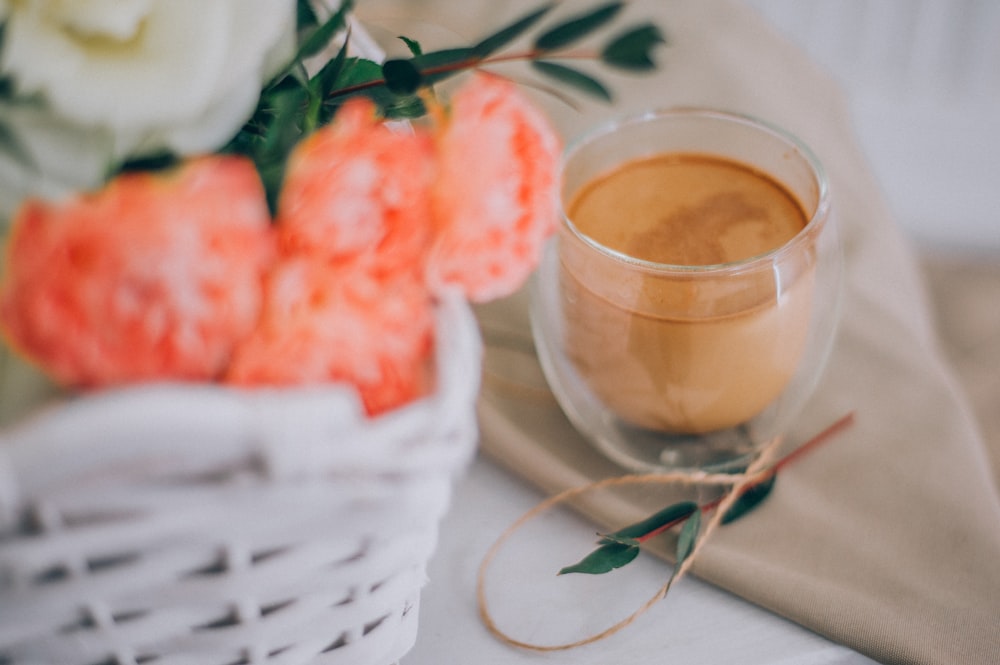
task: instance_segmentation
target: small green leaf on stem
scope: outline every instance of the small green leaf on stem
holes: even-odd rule
[[[334,88],[328,93],[326,101],[331,110],[331,116],[337,107],[342,103],[345,98],[357,95],[364,95],[373,101],[380,109],[384,110],[396,104],[399,97],[387,89],[384,83],[382,65],[367,59],[348,57]]]
[[[549,3],[508,25],[483,39],[471,48],[474,55],[480,59],[488,56],[504,47],[521,35],[553,8],[554,4]]]
[[[310,97],[306,88],[292,87],[271,95],[269,99],[270,106],[263,112],[271,117],[270,123],[265,126],[261,136],[252,140],[248,151],[256,164],[266,191],[268,203],[273,213],[276,208],[278,195],[283,181],[285,164],[287,156],[303,135],[302,116],[302,109],[310,103]]]
[[[597,548],[576,564],[561,569],[558,574],[561,575],[571,573],[596,574],[603,574],[628,564],[638,556],[640,549],[637,545],[631,545],[615,542],[610,542]]]
[[[678,537],[676,548],[676,566],[680,566],[683,562],[692,552],[700,529],[701,519],[701,511],[696,509],[685,522]]]
[[[319,22],[315,12],[307,0],[298,0],[297,5],[297,13],[296,30],[300,32],[316,27]]]
[[[683,501],[669,506],[640,521],[625,527],[615,532],[614,536],[633,538],[640,538],[648,535],[668,525],[678,522],[698,510],[698,505],[692,501]]]
[[[346,60],[336,84],[337,90],[331,92],[336,92],[365,84],[381,81],[382,77],[382,65],[371,60],[351,57]]]
[[[605,86],[592,77],[582,72],[551,61],[537,60],[532,62],[532,66],[541,73],[562,83],[573,87],[580,91],[609,103],[612,101],[612,95]]]
[[[598,534],[602,536],[599,541],[600,544],[608,544],[615,543],[628,546],[633,546],[637,547],[641,544],[639,540],[626,536],[622,536],[617,533],[611,534]]]
[[[329,102],[329,94],[335,87],[343,72],[347,62],[347,44],[345,43],[338,52],[337,56],[326,63],[310,82],[310,91],[320,102],[320,111],[318,119],[320,124],[326,124],[331,120],[337,106]]]
[[[682,569],[682,565],[688,557],[692,554],[700,528],[701,522],[701,511],[697,510],[686,520],[679,534],[675,552],[675,564],[666,588],[669,589],[678,578]]]
[[[419,42],[406,36],[400,35],[399,39],[404,42],[410,52],[414,56],[419,56],[423,54],[422,48]]]
[[[433,51],[413,58],[412,63],[421,73],[424,83],[431,85],[457,73],[461,70],[475,65],[480,61],[471,48],[464,47]]]
[[[334,35],[346,26],[346,17],[353,7],[353,0],[344,0],[338,10],[325,22],[313,31],[300,45],[293,62],[297,63],[321,52],[330,42]]]
[[[766,479],[751,486],[746,489],[724,515],[721,521],[722,524],[728,524],[739,519],[759,506],[770,493],[776,480],[777,474],[772,472]]]
[[[623,2],[613,2],[602,6],[597,9],[555,26],[538,37],[535,42],[535,48],[540,51],[551,51],[567,45],[598,29],[612,19],[623,7]]]
[[[33,172],[37,174],[39,172],[37,163],[13,131],[5,124],[4,120],[0,117],[0,155],[6,154],[15,162],[20,164],[28,168]]]
[[[656,26],[647,24],[628,31],[611,41],[601,52],[601,59],[605,64],[632,71],[649,71],[657,67],[650,53],[657,45],[667,43],[662,34]]]
[[[560,570],[559,574],[570,573],[602,574],[623,566],[635,559],[639,552],[642,537],[657,533],[661,529],[678,523],[683,520],[687,521],[685,530],[693,519],[697,524],[700,519],[700,511],[697,503],[686,501],[671,505],[640,521],[627,526],[611,534],[602,535],[599,541],[600,546],[578,563]]]

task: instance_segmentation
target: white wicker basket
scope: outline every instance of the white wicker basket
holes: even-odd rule
[[[242,391],[206,386],[157,385],[86,396],[52,408],[0,436],[0,663],[70,665],[339,663],[385,665],[399,659],[415,642],[420,590],[454,480],[472,457],[476,442],[475,403],[479,380],[480,342],[474,317],[462,299],[448,297],[438,309],[436,394],[372,421],[362,417],[353,392],[341,389]]]

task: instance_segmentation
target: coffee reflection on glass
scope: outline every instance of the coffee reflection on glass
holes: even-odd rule
[[[834,334],[839,286],[839,250],[829,212],[827,186],[821,167],[805,146],[786,133],[751,118],[703,109],[655,112],[611,124],[570,147],[564,163],[563,226],[540,268],[533,294],[532,319],[540,360],[557,399],[574,425],[611,458],[632,469],[694,468],[737,471],[761,444],[784,433],[817,380]]]

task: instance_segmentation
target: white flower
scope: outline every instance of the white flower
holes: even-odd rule
[[[91,189],[99,185],[107,174],[109,165],[114,161],[112,151],[113,139],[106,130],[82,128],[65,122],[37,103],[8,103],[0,98],[0,123],[15,135],[18,147],[16,151],[0,149],[0,237],[6,221],[14,212],[22,200],[29,195],[58,198],[77,190]],[[0,3],[0,17],[4,7]]]
[[[166,148],[184,154],[216,150],[229,140],[252,113],[265,79],[294,54],[295,0],[0,0],[0,20],[6,20],[0,64],[0,72],[11,76],[20,95],[39,95],[55,114],[72,125],[109,131],[117,157]]]

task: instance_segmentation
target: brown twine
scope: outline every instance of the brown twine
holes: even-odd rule
[[[508,645],[538,652],[548,652],[568,650],[606,639],[626,628],[666,596],[673,584],[689,571],[710,536],[721,523],[722,519],[746,488],[756,483],[769,467],[781,445],[781,437],[767,443],[743,474],[710,474],[702,471],[635,474],[611,477],[585,485],[568,489],[553,495],[542,501],[509,526],[498,538],[484,556],[478,571],[476,593],[480,619],[491,634]],[[551,645],[526,642],[513,637],[498,626],[490,610],[485,591],[486,576],[491,564],[505,542],[526,523],[554,507],[586,493],[606,488],[627,485],[663,484],[680,483],[686,485],[732,485],[731,489],[718,505],[694,545],[692,550],[667,581],[644,603],[628,616],[602,631],[572,642]]]
[[[761,481],[766,474],[849,425],[854,420],[852,412],[772,467],[772,463],[782,444],[782,437],[775,437],[759,450],[755,459],[742,474],[711,474],[701,471],[631,474],[611,477],[559,492],[543,500],[504,530],[485,554],[478,569],[476,589],[477,606],[481,621],[493,636],[507,645],[537,652],[551,652],[568,650],[606,639],[626,628],[666,596],[673,584],[690,570],[708,539],[721,524],[723,518],[747,488]],[[572,642],[550,645],[526,642],[513,637],[500,628],[493,617],[486,595],[486,577],[490,566],[506,541],[528,522],[549,510],[586,493],[617,486],[667,483],[707,486],[730,485],[730,490],[718,503],[689,554],[664,584],[646,601],[627,617],[599,632]],[[500,391],[537,402],[554,402],[554,396],[545,388],[536,389],[483,367],[484,382]],[[490,330],[484,326],[484,335],[496,346],[534,356],[533,346],[528,338],[498,330]]]

